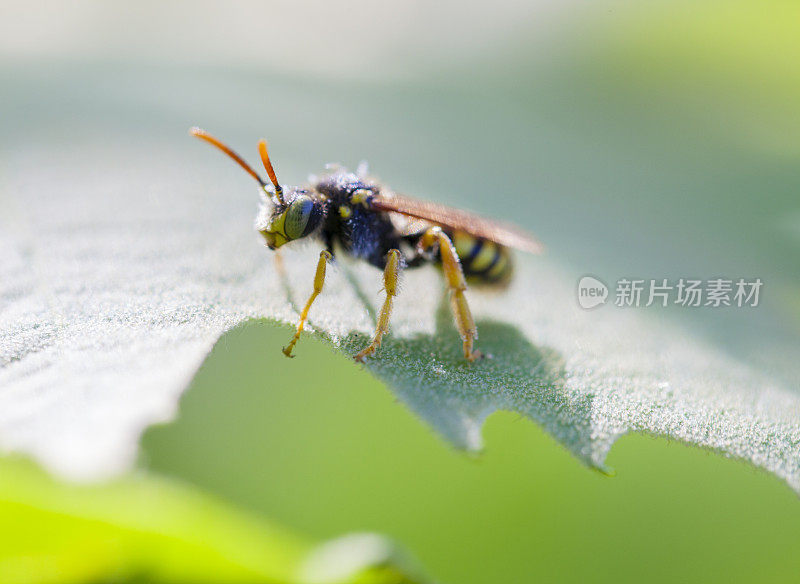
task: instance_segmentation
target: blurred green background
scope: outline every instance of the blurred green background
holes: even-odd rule
[[[532,423],[514,414],[494,414],[485,425],[486,451],[475,457],[453,450],[405,410],[382,385],[321,342],[304,339],[302,356],[287,362],[279,350],[291,330],[259,320],[229,333],[220,341],[182,401],[177,422],[149,430],[143,441],[143,461],[148,468],[185,478],[240,505],[316,537],[326,538],[348,531],[374,530],[386,533],[406,545],[439,582],[791,582],[800,570],[800,506],[795,495],[776,479],[744,465],[704,451],[643,436],[621,438],[608,457],[618,476],[610,478],[585,468]]]
[[[800,318],[798,254],[800,247],[800,9],[795,2],[674,2],[526,3],[507,0],[496,5],[340,3],[141,3],[135,7],[112,3],[1,3],[0,8],[0,123],[3,157],[48,145],[131,145],[152,154],[153,164],[182,164],[187,179],[211,182],[231,191],[231,205],[254,205],[248,178],[193,148],[185,134],[190,125],[201,124],[242,150],[262,136],[270,139],[281,178],[295,183],[331,160],[353,165],[366,157],[375,173],[400,190],[520,222],[547,243],[549,259],[577,275],[592,273],[604,278],[759,277],[766,282],[759,310],[676,310],[653,313],[652,318],[674,318],[721,349],[800,388]],[[583,467],[532,424],[506,413],[491,417],[485,428],[486,452],[475,458],[454,450],[431,433],[368,374],[318,342],[303,339],[301,357],[290,362],[279,354],[289,330],[260,320],[232,331],[221,340],[182,400],[178,421],[146,433],[140,468],[188,480],[250,512],[321,539],[352,530],[376,530],[398,538],[441,582],[790,582],[800,573],[800,509],[795,495],[778,480],[713,454],[641,436],[623,437],[608,459],[619,475],[609,479]],[[127,180],[159,180],[145,168],[133,168]]]

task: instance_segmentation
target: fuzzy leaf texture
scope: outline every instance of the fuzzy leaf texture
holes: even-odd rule
[[[444,438],[463,449],[480,449],[482,423],[494,410],[512,410],[540,424],[582,462],[601,469],[614,441],[627,432],[643,432],[705,447],[769,470],[800,492],[800,352],[798,154],[794,132],[800,79],[789,55],[799,54],[795,3],[775,2],[767,12],[740,1],[677,11],[671,3],[625,13],[600,7],[549,38],[517,25],[509,54],[496,46],[440,75],[438,68],[400,66],[410,75],[376,84],[370,67],[303,79],[281,75],[266,62],[247,70],[227,66],[191,68],[132,55],[125,66],[105,66],[103,60],[53,65],[54,54],[34,63],[0,65],[0,449],[31,454],[61,474],[91,479],[130,468],[144,427],[174,417],[179,397],[220,335],[250,318],[293,324],[311,286],[318,248],[312,245],[285,247],[288,284],[277,277],[273,260],[252,228],[257,198],[250,179],[224,157],[185,135],[190,125],[201,124],[254,161],[256,139],[269,138],[279,178],[295,184],[330,160],[354,164],[369,157],[375,173],[397,190],[511,220],[535,232],[549,249],[544,257],[518,255],[517,276],[505,292],[467,294],[479,327],[478,348],[492,357],[468,366],[443,302],[441,278],[432,267],[405,272],[385,346],[365,367]],[[763,278],[762,303],[757,309],[579,309],[575,284],[588,273],[612,284],[619,278]],[[308,330],[350,355],[366,344],[382,299],[380,271],[341,260],[314,306]],[[303,363],[303,340],[291,365]],[[554,22],[537,16],[533,21],[544,29]]]
[[[144,157],[136,149],[120,147],[112,159],[97,144],[81,147],[80,153],[50,152],[18,157],[3,186],[0,340],[0,441],[4,449],[31,454],[59,473],[89,478],[121,471],[133,462],[137,440],[145,426],[174,416],[178,397],[221,334],[247,319],[264,317],[291,324],[310,289],[318,248],[284,249],[289,281],[280,280],[271,257],[251,228],[255,202],[229,193],[224,172],[205,185],[180,169],[192,165],[188,155],[207,161],[214,153],[191,142],[185,151],[164,148],[162,161]],[[800,490],[800,400],[794,387],[743,364],[671,323],[610,307],[586,312],[576,305],[574,278],[548,258],[518,256],[518,274],[505,292],[468,292],[480,333],[478,347],[490,357],[474,364],[465,363],[443,296],[441,278],[432,267],[406,271],[392,318],[392,330],[379,354],[366,365],[405,404],[445,438],[463,449],[481,449],[481,423],[495,410],[513,410],[541,425],[582,462],[601,469],[613,442],[626,432],[644,432],[706,447],[764,468]],[[368,341],[381,300],[381,273],[369,266],[341,261],[330,271],[325,290],[313,307],[310,331],[327,339],[334,348],[353,354]],[[303,360],[302,339],[295,352]],[[84,159],[104,162],[87,167]]]

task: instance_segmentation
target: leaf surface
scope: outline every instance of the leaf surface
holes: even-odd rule
[[[494,410],[513,410],[543,426],[581,461],[601,469],[610,446],[624,432],[644,432],[710,448],[772,472],[800,492],[800,387],[797,254],[797,150],[776,130],[756,140],[751,124],[784,130],[796,103],[796,77],[787,77],[778,55],[796,54],[791,3],[774,3],[786,12],[758,12],[764,23],[755,31],[740,27],[755,13],[742,2],[729,17],[720,20],[714,7],[682,12],[675,26],[664,26],[659,11],[603,20],[603,51],[531,64],[526,51],[460,72],[451,79],[405,79],[397,85],[315,80],[313,92],[304,81],[248,71],[188,70],[180,67],[67,65],[54,77],[49,65],[3,66],[0,189],[0,448],[31,454],[51,468],[72,477],[97,478],[130,468],[142,429],[175,416],[178,398],[220,335],[251,317],[292,324],[311,287],[318,248],[286,246],[287,282],[283,281],[252,227],[257,198],[249,178],[223,157],[184,135],[188,127],[201,122],[240,150],[268,131],[280,179],[292,183],[327,160],[373,156],[374,171],[399,191],[513,221],[539,235],[549,250],[545,257],[518,256],[518,275],[505,293],[468,292],[481,334],[477,346],[491,357],[472,365],[465,364],[443,300],[441,278],[431,267],[405,272],[388,339],[366,367],[432,428],[460,448],[480,449],[482,423]],[[611,286],[617,278],[763,277],[763,303],[756,310],[579,309],[575,289],[580,276],[596,272]],[[379,271],[341,261],[314,306],[310,330],[351,355],[367,343],[381,299]],[[745,99],[732,116],[722,107],[732,80]],[[731,71],[727,48],[732,46],[755,59]],[[776,64],[757,88],[743,71],[762,70],[764,63]],[[673,91],[691,81],[703,89],[675,100]],[[580,50],[583,33],[568,40]],[[678,77],[652,76],[665,68]],[[738,43],[744,29],[752,43]],[[653,35],[640,34],[649,21]]]
[[[163,168],[130,149],[121,159],[104,159],[103,167],[89,172],[75,159],[46,156],[50,180],[29,178],[45,159],[19,160],[20,174],[3,188],[15,196],[5,199],[1,295],[3,299],[0,437],[5,448],[34,454],[51,467],[72,476],[91,477],[123,470],[132,461],[138,436],[147,425],[174,416],[176,400],[218,337],[242,320],[264,316],[291,324],[310,289],[317,253],[313,247],[285,252],[288,280],[279,277],[272,259],[250,228],[254,204],[231,199],[222,184],[201,184],[173,169],[190,162],[171,151],[173,164]],[[441,278],[432,267],[406,271],[392,320],[392,332],[377,357],[367,365],[402,401],[448,440],[465,449],[481,448],[481,424],[494,410],[514,410],[542,425],[579,459],[600,469],[613,442],[625,432],[640,431],[693,443],[748,461],[778,475],[796,489],[800,488],[800,399],[782,380],[756,371],[663,319],[608,307],[588,312],[577,306],[573,279],[549,259],[520,256],[517,276],[509,289],[501,293],[470,291],[469,298],[479,326],[479,348],[490,356],[475,364],[464,363],[443,295]],[[331,272],[324,292],[313,307],[311,330],[352,355],[368,341],[380,301],[381,273],[373,268],[340,260]],[[124,170],[148,168],[158,181]],[[300,341],[296,358],[304,358]]]

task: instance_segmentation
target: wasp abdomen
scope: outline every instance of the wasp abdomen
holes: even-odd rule
[[[488,239],[478,238],[461,231],[454,231],[450,236],[453,242],[465,276],[471,280],[486,283],[505,283],[510,277],[513,271],[513,264],[510,249]]]

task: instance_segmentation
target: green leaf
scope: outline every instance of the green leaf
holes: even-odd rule
[[[469,292],[479,328],[478,347],[489,356],[471,365],[463,360],[459,340],[441,292],[442,283],[433,270],[406,274],[404,297],[399,298],[393,318],[393,333],[367,368],[385,382],[400,399],[450,441],[463,448],[474,450],[482,448],[480,429],[487,416],[498,410],[516,411],[538,423],[584,462],[605,472],[604,459],[615,440],[626,432],[635,431],[665,436],[712,449],[766,468],[784,479],[795,489],[800,488],[800,401],[789,387],[736,361],[678,327],[610,307],[588,312],[578,307],[572,281],[537,258],[521,258],[517,279],[504,294]],[[344,333],[331,307],[330,319],[322,309],[315,312],[315,322],[332,344],[351,354],[368,342],[366,334]],[[331,304],[357,306],[359,301],[344,295]],[[359,269],[354,281],[369,282],[369,271]],[[373,297],[377,296],[376,284],[370,283]]]
[[[6,584],[117,582],[278,583],[361,583],[390,584],[422,582],[421,576],[410,576],[408,560],[395,561],[403,556],[391,542],[376,534],[353,535],[313,549],[310,543],[259,518],[245,515],[196,490],[176,482],[142,474],[131,476],[100,486],[73,486],[52,479],[32,464],[22,460],[0,459],[0,581]]]
[[[98,486],[73,486],[51,479],[30,463],[5,459],[0,462],[0,581],[8,583],[130,581],[139,579],[156,582],[293,582],[300,561],[310,545],[293,535],[231,509],[199,492],[171,481],[139,475]]]
[[[72,177],[61,186],[35,185],[45,199],[35,239],[8,240],[1,267],[6,297],[15,298],[4,315],[0,382],[6,390],[0,400],[6,421],[0,420],[0,437],[8,447],[29,452],[63,473],[83,477],[119,471],[134,459],[137,436],[148,424],[173,416],[178,397],[219,336],[247,318],[266,316],[291,324],[310,290],[318,251],[312,247],[284,250],[289,280],[281,280],[270,256],[250,229],[252,203],[231,204],[221,177],[215,185],[194,184],[167,168],[158,168],[159,184],[154,193],[127,211],[128,202],[145,184],[120,183],[114,161],[88,175],[68,159],[47,156],[33,159]],[[516,411],[542,425],[579,459],[601,470],[612,443],[627,431],[647,432],[710,448],[765,468],[800,490],[800,397],[783,381],[748,367],[676,325],[609,306],[589,312],[577,307],[574,277],[547,258],[519,257],[518,274],[508,290],[501,292],[471,290],[468,294],[479,328],[478,348],[490,356],[474,364],[465,363],[443,299],[443,281],[432,266],[405,272],[392,319],[391,332],[378,355],[367,364],[404,403],[455,445],[472,450],[481,448],[480,427],[494,410]],[[313,308],[309,329],[351,355],[367,343],[382,296],[380,271],[341,259]],[[190,166],[189,153],[170,152],[175,167]],[[147,166],[134,150],[122,155],[126,165]],[[22,268],[31,252],[36,270],[30,274]],[[182,218],[183,209],[194,206],[192,222]],[[303,340],[296,349],[297,359],[303,359]],[[192,150],[191,158],[213,153]],[[58,304],[47,303],[55,292]]]
[[[625,432],[644,432],[710,448],[772,472],[800,492],[800,371],[797,364],[796,236],[779,226],[796,211],[796,162],[708,139],[690,118],[629,109],[630,87],[621,84],[610,97],[581,70],[573,80],[552,75],[563,63],[554,58],[534,74],[530,60],[491,64],[457,79],[423,79],[385,87],[349,82],[314,83],[266,75],[258,82],[250,72],[75,66],[55,80],[48,66],[11,68],[0,102],[10,130],[0,193],[0,447],[29,454],[60,473],[85,479],[112,475],[131,468],[140,434],[149,424],[174,418],[179,397],[220,335],[252,317],[292,324],[310,289],[318,248],[285,249],[289,281],[284,283],[251,226],[257,200],[251,181],[229,161],[185,136],[188,126],[201,122],[243,151],[268,129],[282,180],[295,183],[330,159],[373,158],[373,169],[397,189],[513,220],[539,233],[550,251],[546,258],[519,257],[518,275],[505,293],[468,291],[481,334],[477,346],[491,357],[469,366],[460,359],[457,338],[442,303],[442,283],[433,268],[407,271],[384,348],[366,367],[437,432],[462,449],[480,449],[482,422],[495,410],[511,410],[540,423],[580,460],[601,470],[610,445]],[[588,313],[576,307],[575,284],[583,272],[603,268],[616,276],[765,276],[765,304],[750,313],[636,312],[603,307]],[[309,330],[350,355],[367,342],[381,298],[379,271],[342,261],[314,306]],[[67,94],[82,132],[50,123]],[[756,63],[775,62],[776,48],[766,42]],[[770,75],[771,87],[780,94],[782,75]],[[780,47],[799,37],[784,30]],[[745,9],[727,25],[737,31]],[[665,47],[683,47],[681,38],[670,38]],[[796,97],[796,79],[782,96]],[[229,92],[220,78],[243,89]],[[471,121],[480,113],[479,134]],[[712,9],[704,24],[717,22]]]

